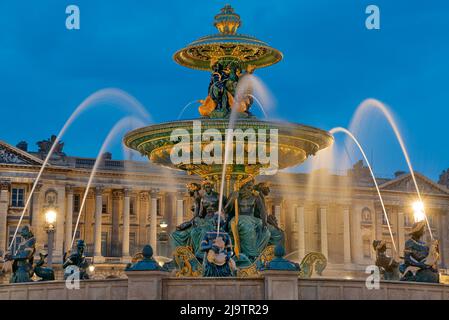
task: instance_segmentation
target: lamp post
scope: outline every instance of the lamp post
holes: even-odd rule
[[[47,263],[48,267],[52,266],[53,249],[54,237],[55,229],[55,225],[57,214],[55,210],[53,209],[49,209],[45,212],[46,230],[48,237],[48,252]]]

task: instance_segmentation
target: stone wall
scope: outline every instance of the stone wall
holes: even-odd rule
[[[348,280],[326,279],[304,279],[298,281],[298,292],[300,300],[358,300],[449,300],[449,285],[441,284],[426,284],[409,282],[391,281],[382,281],[378,289],[367,290],[364,280]]]
[[[264,279],[262,278],[233,280],[221,278],[209,279],[205,278],[197,279],[168,278],[163,281],[163,299],[184,300],[206,299],[217,300],[259,300],[264,299]]]
[[[79,290],[70,290],[66,288],[64,281],[42,282],[0,285],[0,300],[16,300],[20,299],[29,300],[110,300],[143,299],[216,300],[261,300],[265,299],[312,300],[341,299],[352,300],[378,299],[389,300],[409,300],[418,299],[449,300],[449,285],[439,284],[425,284],[398,282],[381,282],[379,289],[367,290],[364,280],[345,280],[320,278],[312,279],[298,279],[295,273],[267,271],[263,277],[247,279],[223,278],[175,278],[163,272],[134,271],[127,273],[128,278],[122,279],[89,280],[81,281]]]
[[[64,281],[40,282],[17,284],[0,285],[0,300],[126,300],[128,292],[128,279],[109,279],[107,280],[93,280],[81,281],[79,289],[68,290]]]

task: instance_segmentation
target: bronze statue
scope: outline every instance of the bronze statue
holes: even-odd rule
[[[404,251],[404,262],[400,267],[400,271],[402,275],[401,281],[411,281],[422,282],[439,283],[438,260],[439,262],[439,243],[437,239],[433,241],[430,247],[425,244],[421,239],[425,231],[426,222],[424,220],[414,224],[410,233],[411,237],[410,239],[406,241]]]
[[[274,250],[274,252],[275,258],[272,260],[266,263],[266,265],[262,268],[265,270],[272,270],[291,271],[295,271],[299,272],[300,270],[300,265],[297,263],[295,263],[284,258],[285,254],[285,249],[281,244],[277,244]]]
[[[168,269],[164,267],[161,267],[153,257],[153,250],[151,246],[152,245],[145,245],[142,250],[142,252],[138,255],[142,257],[138,259],[133,263],[128,265],[125,270],[128,271],[168,271]]]
[[[34,276],[33,264],[35,249],[35,245],[36,241],[32,232],[29,226],[24,226],[21,230],[20,234],[23,240],[20,244],[16,253],[15,254],[7,253],[5,256],[5,261],[12,260],[12,275],[9,283],[13,283],[32,282],[31,278]]]
[[[243,185],[239,190],[232,193],[224,209],[227,214],[230,227],[234,241],[236,256],[240,258],[242,252],[243,258],[252,261],[256,259],[267,245],[270,239],[270,232],[267,227],[267,214],[263,200],[258,191],[254,190],[254,181],[250,180]]]
[[[387,247],[386,246],[386,242],[383,240],[374,240],[372,245],[376,253],[376,259],[375,264],[379,269],[383,279],[386,280],[399,280],[399,273],[398,266],[399,268],[399,263],[391,257],[386,254]]]
[[[204,236],[201,243],[201,249],[204,253],[205,257],[203,259],[203,277],[227,277],[235,275],[236,267],[234,260],[232,258],[233,253],[231,239],[229,235],[223,228],[226,222],[223,214],[219,219],[218,211],[213,218],[214,224],[217,229],[207,232]],[[220,223],[219,232],[218,229],[218,223]]]
[[[213,221],[214,213],[218,211],[219,201],[219,194],[214,191],[211,181],[206,180],[202,182],[202,188],[200,191],[197,184],[189,184],[188,187],[189,192],[194,202],[193,208],[194,212],[194,217],[189,221],[183,223],[176,228],[178,229],[170,234],[170,240],[173,247],[190,247],[198,260],[202,261],[204,254],[201,250],[201,241],[206,233],[215,229]],[[223,204],[226,201],[224,197]]]
[[[44,263],[45,265],[45,260],[48,255],[49,254],[39,253],[40,258],[36,263],[34,267],[34,272],[37,276],[41,278],[41,281],[48,281],[55,280],[54,270],[52,268],[48,267],[43,267]]]
[[[219,204],[219,200],[220,196],[219,196],[218,192],[214,191],[211,181],[205,180],[202,184],[202,192],[200,202],[199,217],[203,218],[208,217],[212,217],[218,210]]]
[[[89,274],[88,276],[87,270],[89,266],[89,263],[84,255],[85,245],[84,240],[78,240],[77,242],[76,251],[67,258],[63,264],[64,274],[64,279],[66,279],[70,276],[74,274],[79,272],[79,279],[86,280],[84,279],[89,279]]]

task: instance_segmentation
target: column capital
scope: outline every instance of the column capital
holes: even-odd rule
[[[101,186],[96,186],[95,189],[95,195],[98,196],[102,196],[102,194],[104,190],[104,186],[100,185]]]
[[[348,210],[348,212],[351,208],[351,203],[350,203],[342,202],[344,203],[340,203],[340,207],[341,206],[343,210]]]
[[[73,194],[74,190],[74,187],[76,187],[72,184],[67,184],[65,187],[66,193],[69,194]]]
[[[150,192],[151,198],[157,198],[160,194],[160,190],[157,188],[153,189],[152,188]]]
[[[187,192],[185,191],[178,190],[176,193],[176,198],[179,200],[183,199],[187,194]]]
[[[123,193],[124,197],[130,197],[131,193],[132,193],[132,189],[129,187],[127,187],[123,189]]]
[[[140,191],[139,194],[140,201],[148,201],[149,197],[149,192],[147,191]]]
[[[124,193],[123,195],[123,190],[113,190],[112,195],[112,199],[115,200],[119,200],[123,197]]]
[[[5,191],[9,190],[9,188],[11,184],[9,180],[3,180],[1,181],[0,182],[0,190],[7,190]]]

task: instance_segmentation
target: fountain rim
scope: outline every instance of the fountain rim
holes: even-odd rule
[[[210,60],[202,60],[191,57],[187,58],[183,57],[183,53],[186,54],[190,49],[205,47],[214,47],[222,45],[236,45],[245,46],[249,48],[263,48],[268,50],[268,53],[254,60],[242,61],[245,65],[253,64],[258,68],[262,68],[270,66],[280,62],[283,58],[283,53],[279,50],[271,46],[265,42],[255,37],[244,34],[219,34],[221,33],[204,36],[190,43],[185,47],[176,51],[172,57],[175,62],[182,66],[197,70],[207,71],[211,71]],[[237,58],[234,56],[229,56],[231,58]],[[228,56],[224,56],[220,58],[226,58]]]
[[[185,123],[187,125],[177,127],[187,129],[196,121],[206,122],[210,124],[214,122],[221,125],[225,125],[229,123],[229,120],[225,118],[209,119],[211,118],[195,118],[191,119],[188,119],[169,121],[156,124],[153,124],[129,131],[123,138],[123,142],[128,148],[135,149],[132,145],[132,141],[142,137],[139,135],[144,135],[149,133],[149,131],[166,128],[167,126]],[[286,129],[290,128],[294,130],[305,129],[305,132],[316,133],[321,134],[324,140],[329,142],[323,146],[319,146],[319,151],[332,145],[334,141],[333,135],[326,130],[311,126],[286,121],[274,120],[269,121],[256,119],[257,118],[244,118],[242,119],[237,119],[234,130],[239,129],[239,123],[254,123],[256,128],[257,124],[272,126],[279,125]],[[226,125],[226,129],[228,129]]]

